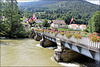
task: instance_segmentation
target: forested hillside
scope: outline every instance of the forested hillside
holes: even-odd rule
[[[73,23],[82,24],[87,24],[88,21],[91,17],[96,11],[100,11],[100,5],[91,4],[91,3],[84,1],[39,1],[37,2],[33,2],[19,3],[19,6],[22,12],[24,9],[24,16],[28,17],[32,17],[33,13],[35,13],[37,18],[40,19],[47,19],[52,20],[56,19],[65,20],[65,21],[68,25],[70,21],[73,16],[74,20]]]

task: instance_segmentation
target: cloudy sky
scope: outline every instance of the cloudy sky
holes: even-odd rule
[[[99,4],[100,6],[100,0],[85,0],[87,1],[95,4]],[[25,2],[36,1],[40,1],[38,0],[16,0],[19,2]],[[3,0],[4,1],[6,0]],[[2,1],[2,0],[1,0],[1,1]]]
[[[25,2],[36,1],[40,1],[38,0],[16,0],[19,2]]]
[[[100,6],[100,0],[85,0],[87,1],[95,4],[99,4]]]
[[[100,6],[100,1],[99,3],[100,0],[85,0],[87,1],[95,4],[99,4]],[[16,0],[19,2],[24,2],[35,1],[40,1],[38,0]]]

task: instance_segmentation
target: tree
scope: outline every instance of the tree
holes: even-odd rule
[[[41,27],[42,23],[40,22],[39,21],[38,26]]]
[[[25,17],[29,17],[29,14],[26,7],[24,10],[24,15]]]
[[[88,28],[89,32],[96,32],[100,33],[100,11],[97,11],[91,18],[88,22],[88,27],[89,29]]]
[[[11,37],[22,37],[26,36],[25,33],[25,31],[23,25],[21,23],[20,17],[21,19],[21,14],[19,8],[18,8],[16,0],[7,0],[7,1],[4,6],[5,6],[4,9],[4,15],[6,18],[5,23],[7,30],[6,32],[8,33],[8,37],[13,38]],[[21,36],[21,35],[22,35],[23,36]]]
[[[0,24],[2,20],[2,18],[1,20],[2,16],[2,3],[0,1]]]
[[[47,20],[45,19],[42,24],[44,27],[49,27],[50,26]]]

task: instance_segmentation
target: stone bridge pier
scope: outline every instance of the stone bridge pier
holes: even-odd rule
[[[40,41],[42,38],[43,37],[39,35],[41,34],[36,33],[36,36],[35,34],[34,38],[36,41]]]
[[[91,59],[90,58],[80,54],[72,50],[67,48],[64,46],[63,47],[63,42],[58,38],[56,38],[57,47],[58,48],[54,50],[54,59],[58,62],[68,62],[75,61],[80,62],[87,61],[91,61]],[[92,59],[92,61],[93,61],[93,60]]]
[[[36,35],[35,31],[33,29],[32,31],[31,36],[33,39]]]
[[[45,38],[43,34],[41,41],[40,39],[40,45],[43,47],[54,47],[58,45],[54,42],[52,41],[50,41],[50,40]]]

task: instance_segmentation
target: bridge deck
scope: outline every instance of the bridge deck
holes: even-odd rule
[[[82,39],[77,39],[79,40],[75,39],[72,35],[72,37],[68,39],[66,36],[67,35],[63,35],[59,34],[55,35],[55,33],[49,33],[45,32],[43,33],[38,31],[38,33],[42,34],[40,36],[43,34],[51,38],[55,38],[54,39],[58,38],[65,42],[73,44],[77,46],[79,46],[83,48],[87,48],[86,49],[94,51],[100,53],[100,42],[97,42],[95,43],[90,40],[89,37],[82,37]]]

